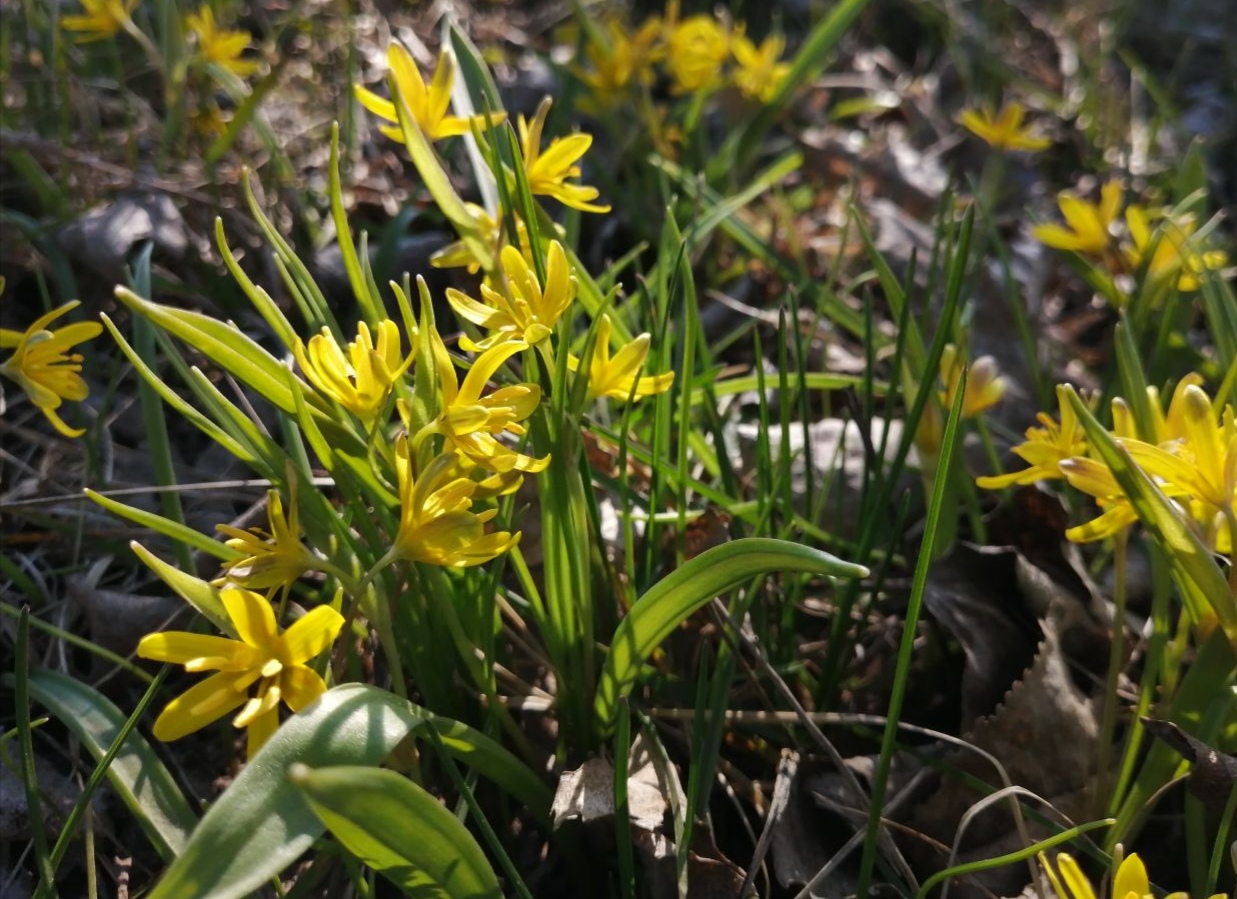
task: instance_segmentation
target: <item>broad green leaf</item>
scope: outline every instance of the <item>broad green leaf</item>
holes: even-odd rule
[[[303,711],[288,719],[205,815],[180,856],[149,895],[150,899],[228,899],[249,895],[297,859],[323,831],[323,825],[286,772],[294,762],[320,769],[339,765],[378,766],[397,744],[432,715],[386,691],[368,685],[346,684],[329,690]],[[446,748],[459,760],[494,781],[544,819],[549,803],[548,790],[525,765],[494,741],[457,721],[433,718]]]
[[[215,587],[203,580],[184,572],[160,559],[140,544],[135,541],[129,544],[134,553],[157,575],[170,587],[225,635],[235,638],[236,634],[230,619]]]
[[[287,367],[234,326],[193,311],[173,308],[145,300],[123,287],[117,287],[115,294],[123,303],[198,350],[224,369],[252,388],[282,411],[290,413],[295,412],[295,403],[286,377]],[[310,403],[321,402],[309,387],[298,380],[297,384],[302,388]]]
[[[338,766],[313,770],[298,764],[289,773],[325,826],[364,864],[388,878],[407,895],[429,899],[501,899],[501,888],[480,846],[459,819],[422,788],[393,771],[355,766]]]
[[[1203,601],[1214,611],[1220,624],[1231,639],[1237,640],[1237,607],[1224,574],[1216,563],[1213,554],[1206,548],[1178,510],[1120,444],[1104,429],[1072,388],[1068,388],[1068,398],[1085,430],[1088,441],[1102,461],[1109,469],[1138,514],[1140,520],[1167,555],[1171,570],[1194,620],[1199,620],[1205,612]]]
[[[196,815],[169,772],[144,738],[132,731],[107,770],[107,776],[116,793],[130,810],[160,856],[169,861],[182,851],[197,821]],[[38,669],[30,673],[29,687],[31,696],[43,705],[77,737],[95,759],[103,758],[128,718],[108,699],[88,685],[57,671]]]
[[[744,538],[711,549],[695,557],[650,589],[633,607],[616,629],[599,683],[594,709],[599,724],[607,733],[613,726],[620,700],[629,693],[637,678],[641,666],[654,649],[685,619],[713,598],[760,575],[778,572],[800,572],[833,577],[860,578],[868,576],[868,568],[841,560],[825,552],[790,542],[767,538]]]

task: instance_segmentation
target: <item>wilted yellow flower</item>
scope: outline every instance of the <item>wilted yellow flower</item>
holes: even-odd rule
[[[203,4],[197,13],[186,15],[185,25],[196,38],[199,57],[206,62],[216,64],[243,78],[260,69],[260,62],[241,58],[253,37],[247,30],[224,29],[217,27],[211,6]]]
[[[1025,433],[1026,441],[1013,448],[1013,452],[1031,465],[1028,469],[999,476],[984,476],[976,479],[976,484],[983,489],[1001,489],[1008,486],[1031,484],[1041,480],[1059,479],[1063,476],[1059,466],[1062,461],[1085,454],[1087,447],[1085,433],[1069,401],[1066,387],[1060,384],[1056,390],[1060,412],[1060,423],[1056,422],[1047,413],[1041,412],[1036,416],[1042,427],[1029,427]]]
[[[76,32],[75,42],[83,44],[112,38],[130,24],[132,12],[139,0],[81,0],[84,15],[64,16],[61,20],[61,25],[66,31]]]
[[[429,141],[470,133],[473,125],[483,129],[503,121],[505,113],[500,112],[463,118],[448,115],[454,76],[454,60],[446,51],[440,53],[432,81],[428,89],[411,54],[401,45],[393,43],[388,50],[388,62],[400,94],[417,125]],[[354,90],[358,101],[373,114],[396,124],[379,128],[382,134],[401,144],[404,140],[393,100],[386,100],[357,84]]]
[[[82,401],[88,394],[88,387],[80,375],[83,358],[79,353],[66,353],[75,345],[94,338],[102,332],[102,325],[97,322],[78,322],[54,331],[47,330],[47,326],[80,304],[73,300],[40,317],[24,333],[0,328],[0,349],[13,349],[13,353],[0,367],[0,373],[17,383],[60,433],[68,437],[79,437],[85,430],[68,427],[56,411],[63,400]]]
[[[294,487],[290,507],[286,516],[278,490],[269,490],[267,494],[268,532],[256,527],[243,530],[227,524],[216,525],[216,530],[227,536],[226,546],[245,553],[244,557],[223,565],[226,576],[216,580],[217,584],[231,582],[248,589],[273,591],[289,587],[306,572],[315,568],[320,560],[302,542]]]
[[[449,446],[474,465],[496,472],[520,471],[539,472],[549,464],[549,456],[538,459],[520,453],[496,439],[505,433],[520,436],[526,433],[522,423],[537,407],[541,397],[540,388],[534,384],[523,383],[499,388],[483,395],[489,380],[510,356],[529,347],[523,342],[511,341],[486,350],[476,359],[461,385],[450,358],[435,334],[435,363],[442,392],[441,410],[436,420],[423,427],[414,440],[416,447],[433,434],[441,434]]]
[[[771,101],[790,70],[790,64],[780,61],[785,42],[781,35],[770,35],[758,46],[742,34],[734,34],[731,39],[731,49],[738,67],[733,74],[733,82],[744,96],[765,103]]]
[[[592,144],[592,135],[576,133],[563,138],[554,138],[543,153],[540,149],[542,132],[552,101],[547,97],[540,105],[531,123],[520,115],[518,122],[522,156],[530,191],[534,194],[551,196],[566,206],[587,212],[605,213],[610,211],[610,205],[598,205],[591,202],[599,196],[599,190],[591,186],[567,184],[566,179],[579,177],[582,171],[576,163]]]
[[[603,313],[598,321],[594,346],[588,376],[588,397],[595,398],[606,396],[620,400],[651,396],[665,391],[673,384],[674,372],[641,377],[639,373],[647,358],[650,348],[650,335],[644,332],[628,343],[614,356],[610,356],[610,341],[612,326],[609,316]],[[569,355],[567,365],[570,370],[577,371],[581,360]]]
[[[965,419],[973,418],[995,405],[1003,396],[1007,388],[1007,380],[1000,376],[998,364],[992,356],[982,356],[971,364],[962,400],[961,417]],[[952,408],[965,364],[965,359],[954,344],[947,344],[943,349],[939,365],[940,378],[946,389],[939,394],[941,405],[946,409]],[[945,425],[936,406],[927,405],[920,420],[915,439],[921,450],[931,453],[938,453]]]
[[[1067,226],[1051,223],[1033,226],[1032,233],[1035,238],[1045,245],[1058,249],[1099,256],[1107,252],[1112,243],[1111,226],[1121,212],[1123,188],[1119,180],[1113,179],[1103,185],[1099,202],[1093,204],[1081,198],[1071,191],[1064,191],[1058,194],[1058,203]]]
[[[1196,224],[1191,216],[1165,217],[1156,229],[1151,228],[1150,217],[1144,208],[1132,203],[1126,211],[1126,223],[1134,246],[1126,250],[1126,260],[1133,270],[1145,269],[1149,280],[1154,282],[1164,278],[1176,277],[1176,288],[1182,292],[1196,291],[1200,285],[1200,277],[1207,271],[1220,270],[1227,262],[1227,254],[1221,251],[1201,248],[1195,235]]]
[[[346,354],[328,328],[324,327],[321,334],[310,339],[308,349],[298,340],[293,349],[295,357],[309,381],[320,391],[357,416],[368,427],[382,410],[396,381],[410,366],[415,356],[416,338],[411,340],[412,348],[408,356],[400,360],[401,340],[398,325],[388,318],[378,324],[376,347],[367,324],[358,322],[358,337],[348,345]]]
[[[653,18],[644,23],[634,34],[629,34],[620,22],[613,19],[608,22],[606,29],[608,44],[591,39],[585,51],[590,68],[577,73],[581,80],[590,87],[594,95],[606,102],[616,102],[623,98],[631,84],[650,85],[654,79],[653,64],[662,54],[656,44],[661,28],[660,20]]]
[[[1051,145],[1050,139],[1036,135],[1032,128],[1023,128],[1024,108],[1020,103],[1012,102],[1002,107],[998,114],[989,107],[964,109],[959,116],[960,123],[995,149],[1010,151],[1040,151]]]
[[[460,461],[454,452],[443,453],[435,457],[420,474],[414,474],[410,450],[406,435],[396,440],[395,456],[401,508],[399,529],[391,553],[391,557],[447,567],[470,567],[488,562],[518,542],[519,535],[503,531],[486,534],[484,525],[498,513],[496,509],[474,512],[470,509],[481,488],[477,482],[460,475]]]
[[[695,15],[679,22],[672,18],[668,25],[666,64],[672,79],[672,92],[679,94],[691,93],[707,88],[719,80],[722,68],[730,53],[730,38],[726,31],[713,17],[706,15]]]
[[[238,588],[220,590],[220,598],[240,639],[181,632],[166,632],[147,635],[140,642],[136,653],[142,658],[183,665],[188,672],[217,671],[169,703],[154,724],[153,733],[159,740],[172,741],[194,732],[243,705],[232,725],[247,728],[247,752],[250,759],[279,727],[278,708],[281,701],[297,712],[325,692],[326,683],[307,663],[329,647],[345,623],[341,615],[328,606],[316,607],[280,634],[269,602],[258,594]],[[252,696],[249,688],[257,684]]]
[[[511,246],[504,247],[499,258],[506,283],[506,292],[494,289],[487,284],[481,284],[482,303],[453,288],[447,289],[447,299],[461,317],[487,330],[490,334],[478,343],[462,336],[459,343],[466,351],[479,352],[514,339],[534,346],[550,335],[559,319],[576,295],[576,284],[562,246],[558,241],[551,241],[547,250],[546,281],[544,291],[536,273],[520,251]]]

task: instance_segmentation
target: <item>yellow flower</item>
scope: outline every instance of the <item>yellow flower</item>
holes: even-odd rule
[[[992,356],[982,356],[971,364],[962,401],[961,415],[963,419],[973,418],[995,405],[1003,396],[1007,388],[1007,380],[1000,376],[998,364]],[[952,408],[965,364],[964,357],[953,344],[945,344],[939,364],[940,378],[946,389],[939,396],[941,404],[946,410]],[[939,451],[944,428],[940,412],[936,407],[930,405],[925,407],[916,436],[917,443],[923,451],[933,454]]]
[[[609,316],[603,313],[598,322],[594,347],[588,375],[588,397],[595,398],[606,396],[620,400],[651,396],[665,391],[673,384],[674,372],[651,376],[638,376],[650,350],[650,334],[644,333],[625,345],[613,358],[610,354],[610,340],[612,325]],[[569,355],[567,365],[570,370],[577,371],[581,360]]]
[[[1227,256],[1223,251],[1200,249],[1195,238],[1196,224],[1191,216],[1183,216],[1178,218],[1166,217],[1153,232],[1150,223],[1150,218],[1145,208],[1132,203],[1126,211],[1126,223],[1134,246],[1126,249],[1126,260],[1131,268],[1137,270],[1145,268],[1149,281],[1156,282],[1163,278],[1176,277],[1176,289],[1185,292],[1199,290],[1201,276],[1207,271],[1220,269],[1227,264]]]
[[[459,346],[471,352],[481,352],[501,343],[517,340],[534,346],[550,335],[559,319],[576,296],[576,280],[572,277],[563,246],[557,241],[551,241],[547,251],[546,284],[543,290],[536,273],[520,251],[511,246],[504,247],[499,257],[506,282],[506,292],[496,290],[487,284],[481,284],[482,303],[453,288],[447,290],[448,301],[460,316],[491,333],[477,344],[466,337],[461,337]]]
[[[131,20],[131,14],[139,0],[81,0],[84,15],[65,16],[61,20],[61,25],[66,31],[78,32],[74,42],[83,44],[108,39],[122,31]]]
[[[709,15],[694,15],[680,22],[670,20],[667,41],[667,65],[672,81],[672,92],[676,94],[691,93],[705,89],[717,81],[723,66],[730,53],[730,39],[725,29]]]
[[[49,324],[80,304],[73,300],[40,317],[24,333],[0,328],[0,349],[13,349],[13,353],[0,367],[0,372],[21,386],[35,406],[39,407],[57,431],[68,437],[79,437],[85,430],[70,428],[55,411],[64,400],[81,401],[88,395],[88,388],[81,375],[83,356],[77,353],[67,353],[73,346],[98,336],[103,326],[97,322],[78,322],[54,331],[46,330]]]
[[[378,323],[376,347],[366,323],[358,322],[358,337],[348,345],[346,354],[326,326],[320,334],[310,339],[308,349],[298,340],[293,348],[295,357],[310,382],[318,389],[355,415],[368,427],[383,409],[394,383],[408,368],[414,359],[416,343],[414,335],[410,354],[400,361],[401,340],[398,327],[394,321],[388,319]]]
[[[440,53],[434,75],[428,89],[411,54],[401,45],[392,43],[388,50],[388,62],[400,94],[414,120],[429,141],[470,133],[473,126],[484,129],[500,122],[505,118],[505,113],[497,112],[488,116],[480,115],[463,118],[448,115],[454,76],[454,61],[446,51]],[[382,134],[399,143],[404,143],[394,102],[382,98],[360,85],[355,85],[355,93],[358,101],[373,114],[396,124],[379,128]]]
[[[1058,203],[1067,226],[1052,223],[1040,224],[1032,228],[1033,236],[1042,243],[1053,248],[1076,252],[1082,254],[1103,255],[1112,244],[1111,226],[1121,211],[1123,189],[1119,180],[1113,179],[1102,185],[1099,203],[1090,203],[1070,191],[1064,191],[1058,194]]]
[[[452,268],[463,267],[471,274],[475,274],[481,269],[481,264],[472,251],[466,241],[460,240],[446,246],[434,253],[429,261],[434,268]],[[476,204],[465,202],[464,206],[478,227],[480,239],[485,245],[498,249],[502,236],[502,225],[482,207]],[[527,238],[526,227],[517,218],[517,227],[522,237]]]
[[[611,206],[591,203],[600,194],[596,187],[566,184],[566,179],[579,177],[582,171],[576,163],[592,145],[592,135],[576,133],[563,138],[554,138],[543,153],[540,149],[543,128],[551,105],[550,99],[546,98],[539,107],[531,123],[520,115],[518,124],[523,162],[530,191],[535,194],[553,197],[566,206],[587,212],[607,213]]]
[[[203,61],[216,64],[243,78],[260,69],[260,62],[241,58],[253,36],[246,30],[221,29],[217,26],[211,6],[203,4],[197,13],[186,15],[185,25],[196,37],[199,56]]]
[[[536,409],[540,401],[540,388],[533,384],[518,384],[500,388],[482,396],[488,381],[510,356],[527,348],[527,344],[515,340],[487,350],[476,359],[461,385],[449,356],[435,334],[435,363],[442,392],[442,407],[437,419],[422,428],[413,441],[416,447],[433,434],[442,434],[448,446],[474,465],[499,473],[512,471],[539,472],[549,464],[549,456],[538,459],[517,452],[496,439],[505,433],[520,436],[526,432],[521,423]]]
[[[1041,480],[1057,479],[1063,476],[1059,466],[1062,461],[1085,454],[1087,447],[1084,431],[1071,407],[1065,386],[1058,386],[1056,390],[1060,412],[1060,424],[1043,411],[1036,416],[1042,427],[1029,427],[1025,433],[1025,442],[1013,448],[1013,452],[1029,464],[1030,468],[1004,475],[979,477],[975,483],[983,489],[1001,489],[1008,486],[1031,484]]]
[[[590,41],[585,52],[591,69],[577,73],[583,82],[590,87],[594,95],[606,102],[612,103],[618,101],[632,84],[647,85],[652,83],[654,76],[652,65],[661,55],[661,50],[655,45],[661,29],[661,21],[654,17],[644,23],[634,34],[629,35],[620,22],[612,19],[607,25],[608,44],[594,40]]]
[[[181,632],[150,633],[140,641],[137,652],[140,657],[184,666],[187,672],[214,671],[218,672],[171,701],[155,722],[153,733],[160,740],[171,741],[196,731],[242,705],[232,724],[247,729],[249,758],[253,756],[278,728],[278,708],[281,701],[295,712],[309,704],[327,689],[322,677],[306,665],[332,643],[345,621],[333,608],[319,605],[280,634],[269,602],[258,594],[240,588],[222,589],[219,596],[240,639]],[[256,684],[252,697],[249,689]]]
[[[255,590],[275,590],[288,587],[307,571],[314,569],[319,561],[312,551],[302,543],[294,488],[289,511],[285,517],[282,501],[277,490],[269,490],[267,496],[268,532],[256,527],[245,530],[226,524],[216,525],[216,530],[229,537],[225,545],[245,553],[244,557],[223,565],[226,576],[217,580],[216,585],[231,581],[239,586]]]
[[[769,35],[758,47],[743,34],[735,34],[731,40],[731,49],[738,66],[733,75],[733,81],[745,97],[767,103],[771,100],[790,70],[790,64],[779,61],[784,47],[784,38],[780,35]]]
[[[460,475],[460,460],[454,452],[443,453],[435,457],[418,476],[414,476],[410,450],[406,436],[400,436],[395,445],[396,467],[401,505],[400,524],[390,557],[448,567],[470,567],[490,561],[517,543],[520,535],[504,532],[485,533],[485,524],[498,513],[494,508],[476,514],[470,508],[482,489],[477,482]]]
[[[1188,496],[1190,513],[1202,528],[1204,540],[1221,552],[1231,551],[1233,538],[1228,524],[1237,513],[1237,422],[1233,407],[1228,404],[1219,416],[1205,391],[1195,384],[1188,384],[1181,393],[1181,426],[1184,432],[1183,439],[1158,446],[1135,440],[1121,441],[1136,463],[1150,476],[1159,480],[1178,495]]]
[[[1020,103],[1012,102],[1002,107],[998,114],[989,107],[964,109],[959,116],[960,123],[995,149],[1011,151],[1040,151],[1051,145],[1051,139],[1038,136],[1029,128],[1023,128],[1024,108]]]
[[[1068,853],[1058,853],[1056,871],[1041,852],[1038,857],[1041,866],[1049,877],[1054,891],[1060,899],[1097,899],[1094,888],[1075,860]],[[1154,895],[1144,864],[1135,852],[1125,858],[1118,867],[1113,879],[1112,899],[1149,899]],[[1164,899],[1189,899],[1188,893],[1176,892],[1167,895]],[[1224,899],[1223,894],[1216,894],[1209,899]]]

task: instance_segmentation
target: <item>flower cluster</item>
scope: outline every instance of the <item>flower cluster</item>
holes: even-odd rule
[[[1101,186],[1099,200],[1091,203],[1072,190],[1060,192],[1058,202],[1065,224],[1045,223],[1033,227],[1032,233],[1042,243],[1053,248],[1071,252],[1099,264],[1110,275],[1140,276],[1142,281],[1153,288],[1168,285],[1182,292],[1197,291],[1206,272],[1222,269],[1228,262],[1226,253],[1208,247],[1192,214],[1168,209],[1149,209],[1135,202],[1124,208],[1124,229],[1119,231],[1124,203],[1123,190],[1120,180],[1110,179]]]
[[[657,66],[662,66],[672,95],[688,95],[732,85],[743,97],[765,104],[776,95],[791,68],[782,58],[785,44],[783,36],[773,33],[756,45],[740,27],[732,28],[710,15],[700,14],[679,18],[677,4],[672,4],[666,18],[650,17],[632,32],[616,19],[610,19],[603,28],[591,33],[584,52],[584,64],[576,69],[578,77],[590,88],[595,105],[616,109],[629,101],[631,88],[652,86],[658,78]]]
[[[1113,401],[1114,438],[1166,496],[1170,498],[1206,545],[1220,553],[1233,552],[1233,523],[1237,516],[1237,418],[1231,403],[1218,408],[1201,386],[1202,377],[1192,373],[1178,384],[1165,411],[1156,389],[1147,389],[1152,418],[1140,432],[1127,403],[1119,398]],[[1006,475],[977,478],[978,486],[989,489],[1062,478],[1075,488],[1093,497],[1102,511],[1100,517],[1065,532],[1068,539],[1085,543],[1114,536],[1138,520],[1138,515],[1110,469],[1092,453],[1064,387],[1058,387],[1060,421],[1040,412],[1040,426],[1027,429],[1025,441],[1013,449],[1030,467]]]
[[[396,289],[403,325],[387,317],[358,322],[351,341],[329,324],[304,341],[292,329],[282,332],[297,369],[287,380],[310,419],[317,415],[366,448],[351,463],[368,467],[361,477],[398,502],[398,517],[377,515],[387,529],[367,532],[387,542],[377,560],[339,549],[349,541],[304,531],[298,478],[289,472],[286,497],[276,488],[267,493],[267,527],[218,526],[233,554],[215,583],[228,619],[215,623],[240,639],[174,633],[150,635],[138,649],[142,657],[184,664],[187,670],[218,672],[169,705],[155,725],[156,736],[174,740],[239,707],[234,725],[247,728],[251,755],[275,732],[281,701],[296,711],[325,689],[325,681],[308,664],[335,640],[344,619],[330,607],[319,606],[280,633],[277,627],[294,584],[311,571],[327,575],[368,614],[388,599],[375,596],[380,573],[395,563],[462,570],[489,563],[518,544],[520,533],[496,528],[497,499],[517,491],[524,477],[544,471],[552,460],[544,439],[532,440],[530,424],[555,380],[541,375],[566,372],[571,397],[633,399],[668,390],[674,375],[641,376],[651,343],[649,334],[637,335],[612,356],[613,319],[600,312],[583,360],[571,351],[568,318],[579,292],[582,271],[547,220],[536,230],[511,210],[487,210],[455,200],[472,222],[461,224],[462,240],[439,254],[436,265],[466,267],[484,277],[475,296],[452,287],[446,297],[467,332],[457,346],[472,359],[453,357],[439,331],[425,283],[419,323],[403,291]],[[429,142],[489,127],[507,127],[500,113],[482,120],[449,115],[453,62],[444,54],[428,86],[407,52],[395,46],[389,54],[395,98],[388,101],[357,87],[362,104],[388,122],[398,122],[401,103]],[[585,211],[604,212],[594,188],[574,183],[591,138],[577,134],[543,143],[548,101],[530,121],[519,119],[517,145],[530,191]],[[493,153],[488,160],[496,177],[512,177]],[[408,581],[443,579],[412,568]],[[383,124],[382,131],[397,140],[405,131]],[[545,220],[543,211],[523,207],[524,214]]]

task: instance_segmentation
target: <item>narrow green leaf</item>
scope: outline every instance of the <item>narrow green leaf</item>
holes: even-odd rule
[[[129,733],[107,771],[107,776],[114,790],[133,814],[139,825],[162,857],[169,861],[182,851],[197,821],[196,815],[169,772],[144,738],[135,731]],[[96,760],[104,756],[129,718],[107,698],[81,681],[57,671],[37,669],[30,675],[30,693],[73,733]]]
[[[314,770],[298,763],[288,773],[321,821],[362,863],[384,875],[409,896],[460,899],[501,899],[501,888],[479,845],[464,825],[424,789],[392,771],[356,766],[338,766]]]
[[[218,541],[187,526],[164,517],[123,503],[87,488],[83,493],[91,500],[115,514],[130,521],[171,538],[181,544],[207,553],[226,562],[239,557],[237,553]]]
[[[476,223],[452,185],[431,144],[409,111],[405,100],[400,96],[394,76],[388,78],[392,100],[396,109],[401,130],[410,157],[436,204],[468,246],[471,253],[485,271],[492,270],[494,262],[492,250],[481,237]]]
[[[161,579],[213,625],[229,637],[236,638],[236,633],[216,588],[207,582],[184,572],[160,559],[135,540],[130,546],[134,553]]]
[[[115,295],[120,301],[201,352],[221,367],[255,390],[283,412],[295,413],[295,403],[286,377],[287,367],[234,326],[193,311],[173,308],[145,300],[123,287],[116,287]],[[322,402],[309,388],[297,379],[298,386],[302,387],[311,405]]]
[[[635,604],[616,630],[599,682],[594,709],[599,726],[608,733],[613,727],[620,700],[629,693],[635,682],[642,664],[658,645],[684,620],[711,599],[760,575],[778,572],[801,572],[833,577],[862,578],[868,575],[868,568],[841,560],[825,552],[790,542],[766,538],[744,538],[711,549],[693,558],[653,587]]]
[[[289,718],[204,816],[182,853],[148,897],[152,899],[230,899],[248,895],[297,859],[324,830],[301,791],[286,777],[289,766],[297,762],[316,768],[344,765],[377,766],[398,743],[432,715],[386,691],[368,685],[346,684],[330,690],[296,716]],[[543,819],[548,808],[548,790],[525,765],[494,741],[459,722],[433,718],[446,748],[465,764],[499,784]]]

